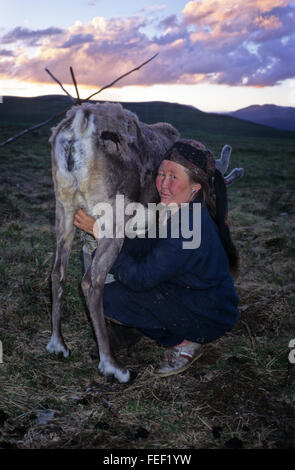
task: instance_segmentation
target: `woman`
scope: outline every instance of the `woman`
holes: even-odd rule
[[[238,318],[238,297],[235,290],[231,273],[237,273],[238,257],[226,221],[227,203],[225,185],[222,175],[215,168],[215,161],[211,152],[200,142],[192,140],[180,140],[174,144],[164,157],[157,174],[156,185],[162,203],[166,205],[175,203],[180,207],[182,203],[189,203],[189,223],[193,222],[193,202],[202,203],[201,214],[201,243],[198,249],[183,249],[183,242],[187,240],[182,237],[176,238],[171,237],[171,226],[167,222],[167,238],[146,239],[125,239],[123,247],[111,271],[117,281],[104,286],[104,311],[106,316],[127,326],[136,328],[146,335],[150,336],[167,349],[161,362],[154,372],[163,377],[179,373],[188,368],[201,354],[203,345],[219,338],[232,329]],[[94,219],[82,209],[76,213],[74,225],[93,235]],[[214,175],[214,189],[211,183]]]

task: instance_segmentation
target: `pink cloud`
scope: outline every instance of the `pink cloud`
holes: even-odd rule
[[[259,16],[255,18],[254,23],[259,26],[261,26],[266,29],[276,29],[282,26],[282,24],[278,17],[274,16],[276,15],[272,15],[268,17]]]
[[[79,83],[93,87],[103,86],[158,52],[160,53],[156,60],[120,82],[117,86],[162,84],[169,83],[193,83],[204,81],[234,85],[248,84],[258,86],[273,85],[287,78],[295,78],[295,71],[292,65],[295,61],[294,45],[295,37],[295,9],[285,0],[195,0],[187,3],[182,12],[182,19],[172,15],[158,21],[158,34],[153,38],[148,37],[142,30],[150,24],[150,18],[140,15],[124,19],[97,17],[85,24],[77,22],[65,31],[52,27],[45,30],[32,31],[16,28],[2,37],[13,51],[14,57],[10,57],[8,53],[0,55],[0,74],[5,78],[17,78],[37,82],[51,81],[43,69],[47,67],[64,83],[70,83],[69,65],[73,66]],[[34,56],[26,51],[26,45],[37,45]]]

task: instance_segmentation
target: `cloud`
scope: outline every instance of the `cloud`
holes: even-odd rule
[[[255,18],[254,23],[255,24],[259,26],[261,26],[266,29],[276,29],[283,25],[282,24],[278,17],[274,16],[275,15],[271,15],[267,17],[259,16]]]
[[[179,25],[179,23],[177,19],[177,17],[175,14],[167,17],[163,20],[159,22],[158,26],[160,27],[158,28],[167,29],[165,28],[175,27]]]
[[[63,29],[52,27],[46,29],[40,30],[30,30],[26,28],[17,27],[12,30],[3,36],[2,35],[1,42],[4,44],[9,44],[14,43],[18,41],[22,41],[29,42],[29,44],[33,46],[36,45],[39,40],[45,37],[50,36],[57,35],[63,33]]]
[[[64,48],[68,48],[73,46],[80,45],[86,43],[93,42],[94,40],[93,35],[91,34],[74,34],[63,44],[59,47]]]
[[[87,3],[87,5],[91,6],[95,6],[102,0],[88,0]]]
[[[14,55],[13,51],[5,49],[0,49],[0,57],[3,56],[9,57],[9,56],[13,57]]]
[[[166,5],[164,4],[160,5],[152,5],[146,6],[142,8],[138,11],[139,14],[152,13],[158,12],[162,11],[166,9]]]
[[[11,62],[7,60],[3,60],[5,61],[0,61],[0,77],[2,73],[3,74],[6,74],[8,68],[10,68],[11,64]]]
[[[207,78],[212,81],[234,85],[239,85],[243,84],[264,86],[278,84],[282,79],[293,77],[293,69],[286,61],[287,54],[289,54],[289,62],[294,62],[295,55],[288,45],[288,41],[284,44],[283,37],[294,38],[295,28],[295,11],[288,0],[249,0],[245,2],[241,0],[206,0],[202,1],[196,0],[188,2],[183,10],[183,21],[186,26],[192,28],[190,38],[196,50],[205,49],[210,57],[216,59],[216,67],[212,66],[211,77],[207,74]],[[196,61],[203,58],[197,53]],[[223,55],[223,64],[220,64],[220,59]]]
[[[37,82],[48,82],[49,79],[43,68],[48,67],[64,84],[69,82],[69,65],[73,66],[78,82],[93,87],[100,87],[110,82],[158,52],[159,56],[145,67],[121,81],[117,86],[136,85],[198,83],[202,81],[232,85],[272,86],[288,78],[295,78],[295,8],[286,0],[195,0],[187,3],[181,14],[164,17],[162,8],[155,9],[152,20],[148,13],[138,14],[128,18],[110,18],[96,17],[86,23],[78,21],[66,30],[53,27],[34,31],[18,27],[2,36],[2,44],[11,44],[15,58],[10,58],[9,53],[0,54],[1,74],[6,78],[17,78]],[[157,35],[145,34],[152,21],[157,27]],[[37,45],[34,54],[29,55],[26,46],[33,44]]]

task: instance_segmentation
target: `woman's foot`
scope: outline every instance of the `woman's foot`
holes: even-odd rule
[[[203,352],[202,344],[191,342],[185,340],[180,344],[170,348],[165,351],[163,359],[153,373],[159,376],[165,377],[178,374],[189,368],[193,363],[197,359],[202,356]]]

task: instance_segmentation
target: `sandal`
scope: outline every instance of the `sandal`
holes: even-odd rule
[[[163,359],[156,369],[154,370],[154,374],[158,376],[165,377],[178,374],[184,371],[190,367],[197,359],[201,357],[203,353],[203,349],[201,344],[197,343],[191,343],[184,346],[175,346],[167,350],[164,354]]]

